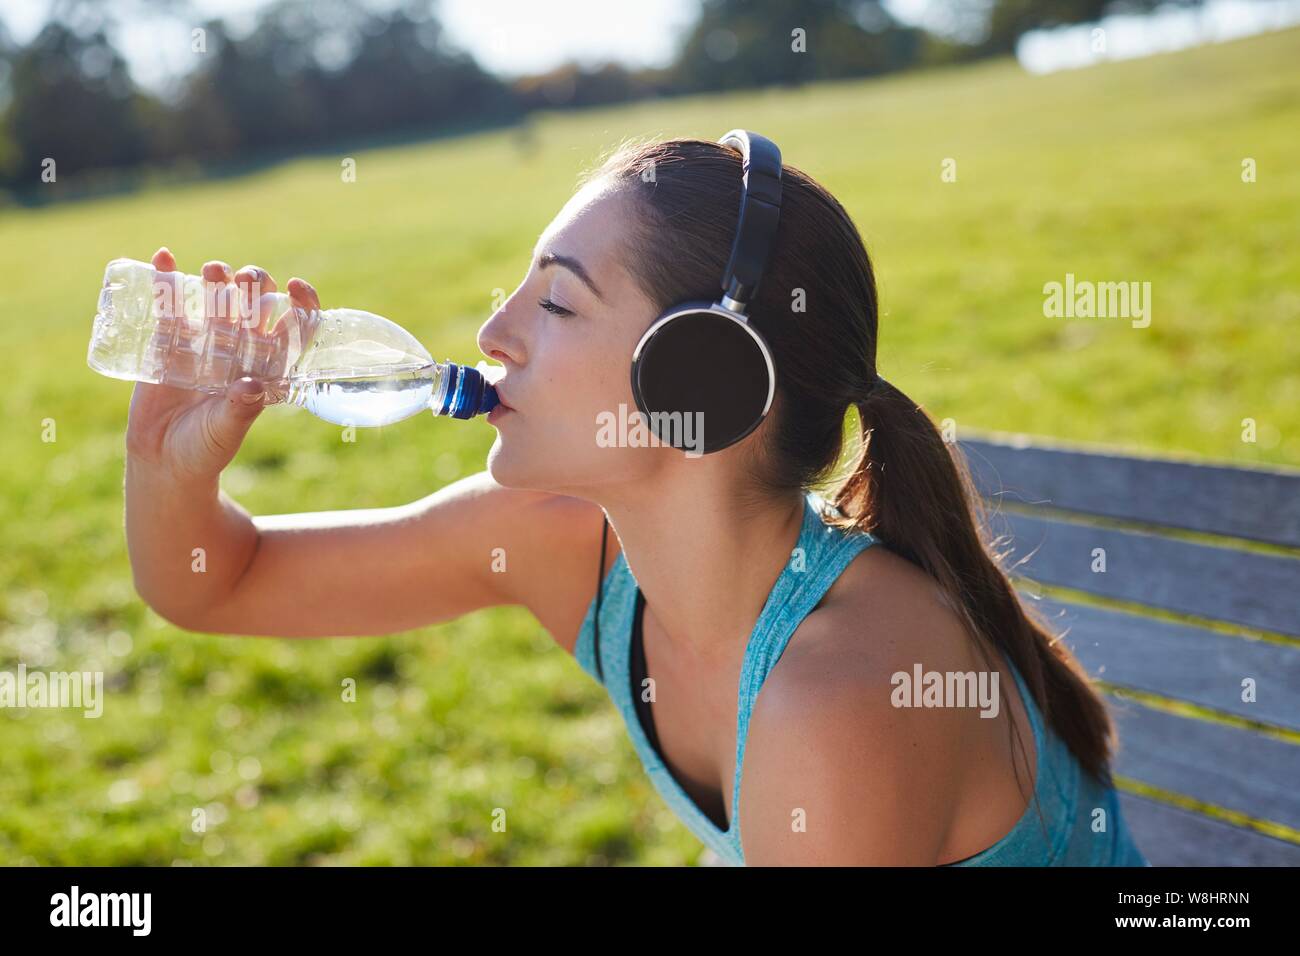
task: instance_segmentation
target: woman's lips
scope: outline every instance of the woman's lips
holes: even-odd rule
[[[515,410],[504,393],[501,385],[506,373],[505,369],[501,366],[491,366],[481,360],[476,366],[487,382],[492,385],[496,393],[498,401],[498,407],[503,406],[509,411]]]
[[[495,387],[499,406],[503,406],[510,410],[515,410],[514,407],[502,389],[498,386],[493,386]]]

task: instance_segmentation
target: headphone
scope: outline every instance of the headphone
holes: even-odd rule
[[[694,300],[670,306],[647,329],[635,347],[631,363],[631,385],[636,404],[661,442],[708,455],[738,442],[755,429],[769,413],[775,392],[776,372],[770,347],[745,312],[755,295],[775,241],[782,196],[780,149],[770,140],[749,130],[733,129],[717,142],[738,149],[744,161],[739,218],[718,301]]]

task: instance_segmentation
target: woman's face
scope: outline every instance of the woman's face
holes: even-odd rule
[[[589,497],[593,486],[648,478],[682,452],[668,447],[611,447],[606,436],[619,428],[601,430],[602,421],[627,422],[624,433],[634,425],[635,404],[629,380],[632,349],[659,312],[619,262],[627,216],[625,200],[599,179],[578,191],[543,232],[521,285],[477,333],[481,352],[506,368],[498,383],[500,398],[513,410],[493,416],[498,435],[488,455],[487,469],[501,485]]]

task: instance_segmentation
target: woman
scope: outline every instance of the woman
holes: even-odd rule
[[[680,139],[624,146],[593,171],[541,236],[522,284],[478,332],[480,349],[504,368],[487,469],[404,507],[253,518],[218,488],[218,479],[264,404],[259,383],[241,379],[222,398],[137,384],[127,438],[127,533],[137,588],[159,613],[183,628],[222,633],[293,636],[374,635],[435,624],[487,606],[521,604],[608,690],[654,783],[686,825],[727,862],[750,864],[982,865],[1142,865],[1108,777],[1115,736],[1106,708],[1067,649],[1027,613],[981,537],[979,508],[962,467],[923,410],[876,374],[877,302],[872,267],[852,219],[827,191],[794,166],[783,165],[779,229],[749,316],[770,346],[778,380],[769,415],[740,441],[701,457],[669,446],[602,441],[595,424],[634,406],[627,364],[643,333],[670,303],[716,297],[736,229],[742,177],[740,154],[728,145]],[[995,693],[983,709],[944,699],[922,707],[899,688],[917,671],[976,676]],[[864,441],[849,476],[828,501],[815,492],[838,468],[849,407],[856,408]],[[203,276],[231,293],[275,285],[262,269],[209,262]],[[320,308],[314,289],[295,278],[286,290],[305,308]],[[190,573],[195,544],[206,546],[207,574]],[[475,548],[438,548],[439,540],[478,543]],[[164,248],[154,266],[176,268]]]

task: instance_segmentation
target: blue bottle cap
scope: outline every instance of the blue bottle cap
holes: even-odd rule
[[[447,361],[447,373],[450,377],[443,406],[439,414],[461,419],[468,419],[489,411],[500,402],[495,387],[486,381],[482,374],[475,368],[460,365]]]

